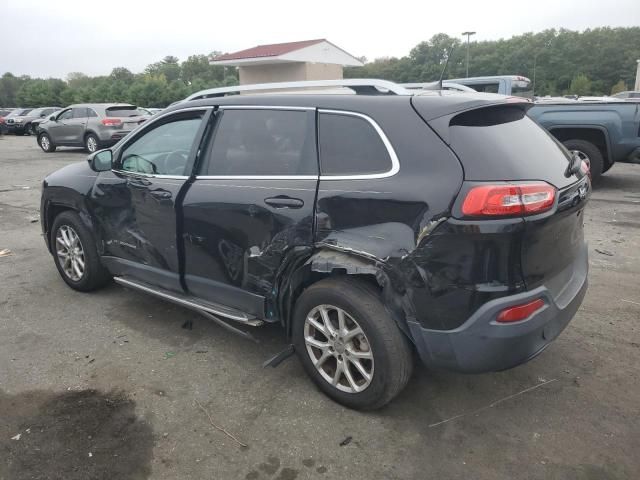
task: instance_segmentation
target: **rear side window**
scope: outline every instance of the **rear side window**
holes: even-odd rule
[[[371,123],[362,117],[344,114],[323,113],[319,114],[319,143],[321,175],[355,175],[384,173],[392,170],[392,161],[389,153],[379,134]]]
[[[227,109],[223,111],[217,127],[206,175],[245,176],[272,176],[317,175],[317,163],[315,143],[314,116],[312,112],[292,110]]]
[[[467,84],[472,88],[478,92],[491,93],[499,93],[499,82],[491,82],[489,83],[482,84],[474,83]]]
[[[98,117],[97,113],[93,110],[94,109],[89,108],[87,114],[88,117],[91,118]]]
[[[560,188],[572,181],[564,175],[568,164],[568,159],[556,140],[527,116],[523,108],[516,106],[493,106],[469,111],[455,116],[450,122],[449,127],[450,145],[464,166],[466,180],[544,180]]]
[[[110,107],[105,110],[107,117],[117,117],[122,118],[140,116],[144,114],[134,106],[118,106],[116,107]]]

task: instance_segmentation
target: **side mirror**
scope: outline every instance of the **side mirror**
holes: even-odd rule
[[[112,166],[113,155],[111,150],[105,149],[94,153],[88,156],[87,159],[91,169],[97,172],[107,171],[111,170]]]
[[[41,114],[40,117],[41,118],[43,118],[47,116],[45,114]]]
[[[56,117],[57,116],[53,115],[49,117],[49,120],[52,121],[56,121]]]

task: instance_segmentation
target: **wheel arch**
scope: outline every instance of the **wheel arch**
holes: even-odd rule
[[[277,307],[281,321],[285,328],[287,338],[291,338],[293,319],[293,311],[297,300],[304,290],[321,280],[332,277],[342,277],[365,283],[379,292],[381,301],[402,332],[413,342],[413,339],[407,324],[407,319],[414,317],[412,305],[407,296],[403,284],[396,272],[382,260],[353,252],[323,247],[312,252],[282,275],[277,303]]]
[[[97,132],[92,129],[87,129],[84,134],[83,137],[83,145],[86,145],[86,142],[89,135],[93,135],[96,139],[97,140],[98,148],[99,149],[102,143],[100,137]]]
[[[605,127],[594,125],[568,125],[562,126],[549,127],[549,131],[555,138],[561,142],[574,139],[587,141],[595,145],[601,153],[605,163],[603,171],[613,164],[612,158],[610,141],[608,133]]]
[[[53,252],[53,243],[52,228],[56,218],[62,213],[68,211],[76,213],[84,224],[90,231],[95,232],[94,224],[89,214],[81,209],[76,205],[64,202],[49,201],[44,203],[43,218],[43,233],[45,236],[47,246],[50,252]],[[99,252],[101,251],[101,245],[97,236],[93,236]]]

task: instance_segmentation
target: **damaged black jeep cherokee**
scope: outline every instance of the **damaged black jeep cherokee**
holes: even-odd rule
[[[395,84],[367,80],[349,83],[355,95],[313,93],[223,96],[228,89],[201,92],[155,116],[110,149],[91,155],[86,163],[69,165],[44,180],[41,209],[44,237],[62,278],[71,288],[89,292],[114,279],[122,285],[156,295],[237,326],[281,323],[310,377],[329,397],[352,408],[371,409],[384,405],[399,393],[411,376],[414,350],[426,366],[465,372],[497,371],[515,366],[535,357],[564,329],[582,302],[587,286],[587,250],[583,235],[583,212],[591,190],[586,167],[525,115],[530,104],[498,95],[436,92],[411,95]]]

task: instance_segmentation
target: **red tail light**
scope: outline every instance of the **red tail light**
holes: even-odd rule
[[[103,119],[102,119],[101,123],[106,126],[121,126],[123,122],[122,121],[121,119],[117,118],[105,118]]]
[[[476,217],[489,216],[515,216],[536,214],[549,210],[555,202],[556,190],[553,186],[543,182],[521,184],[492,184],[473,187],[467,194],[462,205],[462,213],[466,216]]]
[[[541,299],[537,299],[533,301],[525,304],[510,307],[503,310],[498,314],[497,321],[503,323],[514,322],[526,319],[531,316],[531,315],[545,306],[545,301]]]

